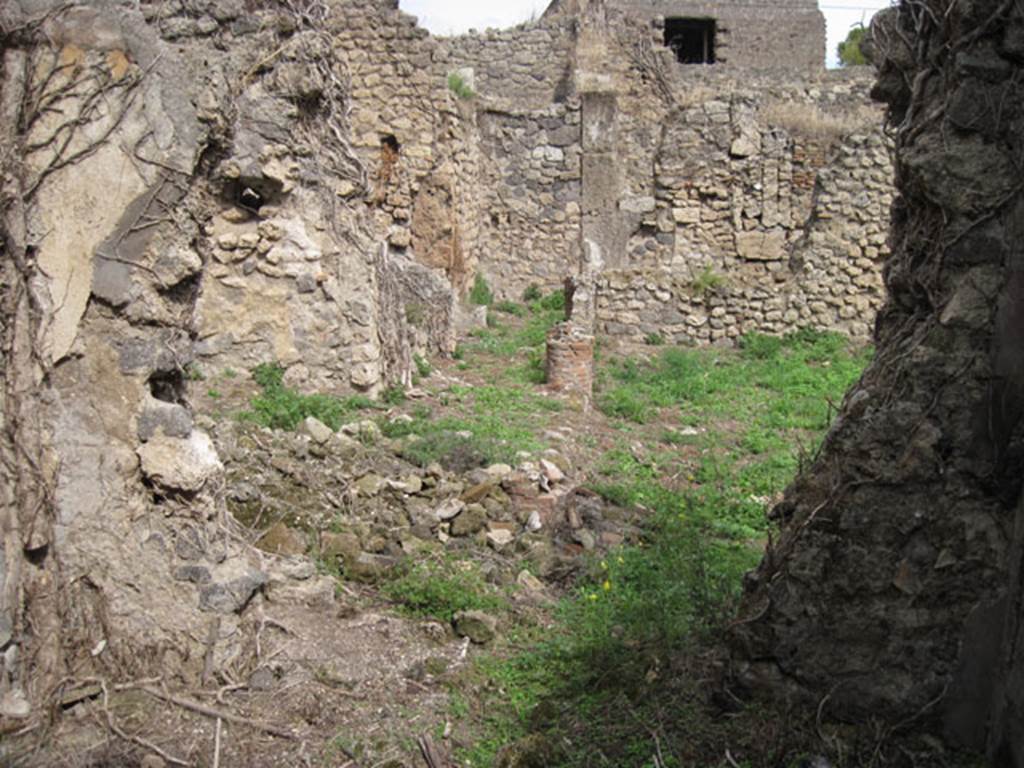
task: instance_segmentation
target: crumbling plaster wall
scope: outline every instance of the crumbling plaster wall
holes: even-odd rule
[[[222,465],[185,396],[184,378],[193,370],[248,370],[260,362],[280,362],[290,383],[318,391],[375,390],[387,381],[410,380],[413,350],[451,351],[454,295],[443,270],[418,263],[407,244],[386,245],[396,213],[376,196],[373,159],[357,142],[350,118],[355,81],[339,40],[360,23],[412,58],[423,35],[389,4],[257,5],[229,2],[88,3],[75,7],[35,0],[0,8],[4,70],[4,270],[4,462],[17,476],[2,497],[4,555],[0,559],[0,715],[24,717],[73,666],[76,674],[146,675],[194,682],[210,649],[218,662],[251,654],[251,606],[296,593],[322,596],[311,568],[295,567],[249,549],[222,507]],[[442,86],[427,92],[440,103],[422,134],[411,135],[402,164],[413,178],[451,176],[454,202],[470,196],[457,182],[473,178],[471,143],[459,134],[463,118]],[[401,124],[387,126],[406,139]]]
[[[387,231],[390,244],[400,251],[408,251],[421,263],[444,271],[458,291],[464,292],[474,273],[480,235],[479,154],[474,104],[460,101],[447,85],[447,73],[452,67],[443,48],[415,23],[415,18],[396,10],[387,2],[383,14],[369,14],[360,3],[340,3],[337,12],[343,21],[337,29],[335,54],[345,63],[352,83],[351,123],[354,149],[368,170],[375,227]]]

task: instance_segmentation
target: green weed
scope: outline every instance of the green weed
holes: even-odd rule
[[[463,76],[456,72],[451,72],[447,78],[447,84],[450,91],[457,97],[462,100],[468,100],[474,98],[476,95]]]
[[[260,364],[252,372],[253,379],[262,388],[262,393],[251,400],[250,409],[237,415],[241,420],[250,421],[272,429],[294,430],[306,417],[315,417],[332,429],[337,429],[358,410],[375,407],[374,403],[364,396],[354,396],[343,399],[321,394],[305,395],[283,385],[285,369],[277,364]]]
[[[410,566],[400,575],[384,584],[382,590],[389,599],[399,604],[403,610],[415,615],[436,619],[448,623],[459,611],[480,610],[496,613],[502,611],[505,603],[495,587],[487,584],[475,562],[447,557],[442,557],[416,563]]]
[[[477,306],[491,306],[494,301],[493,293],[485,277],[481,274],[477,273],[468,297],[470,303]]]

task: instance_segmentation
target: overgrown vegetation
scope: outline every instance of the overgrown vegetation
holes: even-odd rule
[[[474,305],[479,306],[491,306],[494,302],[494,297],[491,288],[482,274],[478,273],[474,278],[474,282],[468,296],[469,302]]]
[[[867,361],[868,351],[851,349],[841,336],[803,331],[781,338],[754,335],[745,338],[739,350],[666,348],[650,360],[624,359],[609,363],[600,374],[599,407],[624,430],[621,443],[605,452],[591,487],[616,505],[647,510],[642,541],[595,559],[571,596],[560,603],[552,625],[514,637],[505,654],[482,659],[465,678],[455,701],[484,732],[460,757],[471,766],[491,766],[500,747],[513,741],[523,763],[551,766],[699,766],[720,764],[722,743],[730,746],[742,766],[742,756],[773,754],[773,765],[799,765],[801,735],[814,736],[808,723],[780,723],[777,714],[748,709],[731,718],[712,716],[706,701],[707,679],[715,674],[713,644],[734,612],[742,573],[757,563],[768,527],[764,509],[795,473],[802,445],[811,450],[828,424],[832,402],[837,402]],[[629,440],[634,429],[653,429],[663,438],[664,448]]]
[[[869,63],[861,48],[867,29],[863,25],[859,25],[852,28],[845,40],[839,43],[837,49],[837,53],[839,61],[842,66],[857,66],[866,65]]]
[[[459,611],[482,610],[497,613],[503,609],[505,601],[497,589],[486,582],[477,563],[466,559],[459,559],[449,556],[441,556],[407,566],[398,576],[384,583],[382,590],[385,595],[412,615],[435,619],[448,624]]]
[[[879,108],[868,104],[856,103],[838,106],[827,111],[817,106],[811,106],[787,100],[774,100],[765,103],[761,110],[761,119],[769,125],[784,129],[794,137],[818,142],[828,145],[836,144],[845,137],[858,132],[871,130],[881,122]]]
[[[250,409],[239,414],[240,419],[254,422],[268,428],[294,430],[306,417],[315,417],[335,431],[359,410],[376,407],[373,401],[363,396],[353,396],[342,398],[321,394],[304,395],[284,384],[285,368],[275,364],[261,364],[252,371],[252,377],[263,392],[250,402]]]
[[[703,296],[709,293],[712,293],[726,285],[726,279],[714,269],[714,267],[709,265],[702,270],[690,283],[690,290],[696,295]]]
[[[447,78],[447,84],[450,91],[458,98],[464,100],[468,100],[474,98],[476,94],[463,75],[457,72],[451,72]]]
[[[462,471],[495,463],[515,463],[518,452],[539,450],[541,443],[536,435],[544,421],[544,415],[561,408],[560,402],[534,393],[518,383],[500,386],[468,387],[453,386],[443,401],[451,409],[447,415],[435,419],[429,408],[415,409],[409,422],[384,423],[381,428],[388,437],[404,439],[400,450],[406,459],[422,467],[437,462],[448,468]]]

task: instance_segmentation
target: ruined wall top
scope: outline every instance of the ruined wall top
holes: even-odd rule
[[[770,3],[763,0],[554,0],[544,14],[545,20],[586,13],[592,6],[603,6],[610,10],[622,12],[650,23],[653,35],[658,42],[675,50],[680,63],[690,65],[713,65],[733,68],[813,72],[823,69],[826,49],[825,20],[815,0],[790,0],[780,3]]]

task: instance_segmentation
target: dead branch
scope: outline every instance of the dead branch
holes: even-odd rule
[[[278,726],[250,719],[236,714],[164,692],[149,686],[140,686],[136,688],[154,697],[183,708],[213,719],[221,719],[225,721],[254,728],[279,738],[290,740],[297,740],[297,736],[290,731]]]
[[[168,763],[189,768],[191,763],[173,756],[153,743],[138,736],[130,735],[118,726],[109,707],[109,692],[105,680],[94,680],[101,686],[103,694],[102,708],[109,730],[123,740],[134,743],[158,755]]]

